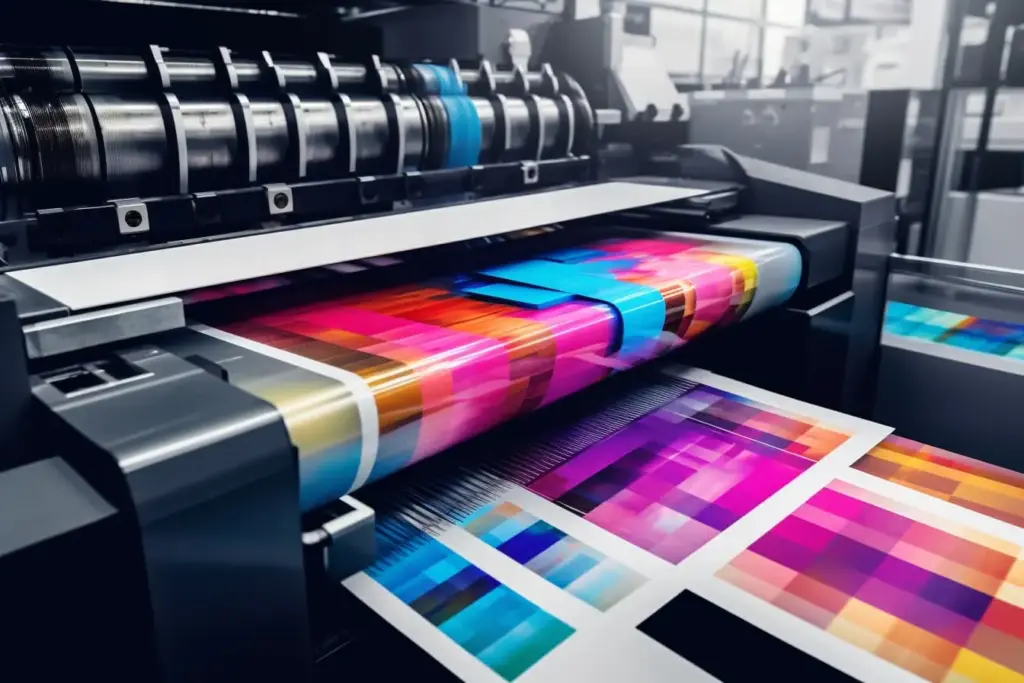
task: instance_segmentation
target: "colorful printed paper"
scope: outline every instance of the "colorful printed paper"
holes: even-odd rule
[[[812,465],[814,460],[827,454],[826,444],[840,445],[848,436],[816,424],[814,420],[782,415],[756,403],[707,386],[699,386],[579,454],[529,485],[530,489],[581,516],[588,521],[668,561],[678,563],[760,504]]]
[[[366,573],[441,632],[508,682],[515,679],[573,633],[573,629],[462,558],[437,541],[424,536],[411,551],[389,562],[380,562]]]
[[[918,521],[922,516],[891,500],[838,481],[818,493],[719,572],[718,577],[847,642],[929,681],[952,683],[968,681],[1024,682],[1024,551],[1015,545],[938,519]]]
[[[507,501],[482,507],[462,524],[465,530],[530,570],[583,601],[600,610],[606,610],[631,593],[646,580],[641,575]]]
[[[571,628],[573,633],[524,676],[523,683],[561,682],[583,657],[596,657],[606,663],[586,670],[586,678],[597,683],[619,683],[629,668],[638,681],[665,683],[682,678],[702,683],[718,675],[698,663],[672,659],[673,648],[639,627],[676,597],[712,584],[754,602],[713,577],[721,566],[779,519],[778,498],[809,495],[860,455],[854,446],[878,443],[887,429],[758,391],[699,370],[656,372],[632,390],[605,395],[586,415],[560,424],[540,423],[537,433],[503,446],[491,442],[420,467],[409,477],[367,490],[365,501],[378,511],[378,520],[411,519],[440,543]],[[488,680],[474,660],[420,621],[417,611],[397,612],[370,578],[360,575],[346,582],[353,593],[463,680]],[[385,530],[377,534],[382,547],[418,549],[419,544],[392,538]],[[723,621],[710,618],[701,627],[714,631]],[[795,644],[787,647],[807,659],[815,659]],[[693,555],[713,538],[718,546]],[[693,641],[694,635],[684,628],[679,637]],[[707,638],[728,639],[728,633],[720,631]],[[657,671],[643,666],[657,660]],[[686,625],[685,611],[675,615]]]
[[[849,435],[820,424],[811,418],[789,414],[776,407],[768,407],[748,398],[705,385],[701,386],[682,397],[676,408],[679,414],[779,449],[817,461],[834,450],[848,439]]]
[[[1024,325],[983,319],[894,301],[890,301],[886,309],[884,327],[886,332],[895,335],[934,342],[977,352],[1024,360]]]
[[[929,446],[902,437],[890,436],[854,465],[856,469],[1017,526],[1024,528],[1024,475],[951,452]]]
[[[333,452],[346,463],[312,462],[313,452],[299,444],[304,508],[312,508],[481,433],[502,422],[548,404],[599,381],[614,370],[629,367],[675,347],[707,327],[736,320],[749,311],[786,300],[796,288],[802,268],[798,251],[788,245],[757,242],[732,242],[685,236],[677,238],[607,239],[571,252],[556,252],[538,259],[584,271],[592,283],[606,282],[616,292],[627,283],[657,294],[663,300],[664,320],[651,328],[649,339],[633,340],[624,349],[622,314],[611,305],[580,296],[526,297],[516,283],[500,289],[483,287],[486,296],[477,296],[487,277],[473,274],[317,302],[204,330],[225,342],[318,372],[338,382],[337,394],[367,397],[369,404],[347,401],[346,423],[359,425],[360,434],[345,436],[345,444],[361,443],[366,448],[320,449],[319,453]],[[327,435],[332,427],[309,414],[307,428]],[[281,386],[260,394],[275,403],[274,394],[294,392]],[[304,403],[298,387],[293,403]]]

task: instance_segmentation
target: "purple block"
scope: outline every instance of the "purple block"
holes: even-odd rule
[[[797,572],[802,573],[816,561],[817,554],[802,546],[769,532],[750,546],[749,550]]]
[[[855,596],[864,602],[960,646],[966,645],[977,623],[942,607],[878,580],[872,579],[865,583]]]
[[[920,597],[955,613],[979,622],[992,602],[992,597],[974,589],[938,575],[933,575],[922,588],[919,592]]]
[[[915,594],[930,581],[934,574],[906,561],[890,555],[874,570],[873,577],[892,586]]]

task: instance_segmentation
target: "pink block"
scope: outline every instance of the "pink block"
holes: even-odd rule
[[[824,488],[811,498],[808,504],[846,519],[854,520],[867,504],[861,501],[829,488]]]

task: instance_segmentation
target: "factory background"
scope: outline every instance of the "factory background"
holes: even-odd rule
[[[95,679],[111,683],[414,681],[418,683],[751,683],[773,676],[819,683],[1024,683],[1024,91],[1024,0],[39,0],[0,3],[0,619],[0,681],[18,683]]]

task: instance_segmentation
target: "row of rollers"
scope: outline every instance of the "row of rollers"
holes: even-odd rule
[[[338,94],[317,98],[301,98],[295,94],[257,98],[234,92],[222,98],[184,99],[170,92],[147,98],[73,93],[45,97],[16,95],[0,98],[0,201],[4,218],[14,218],[33,209],[81,205],[109,199],[203,192],[258,183],[278,183],[439,168],[445,166],[445,110],[440,97],[387,94],[380,97]],[[498,94],[489,98],[468,97],[480,126],[479,162],[520,161],[567,156],[580,150],[575,130],[577,106],[565,95],[547,99],[533,94],[518,99]]]

